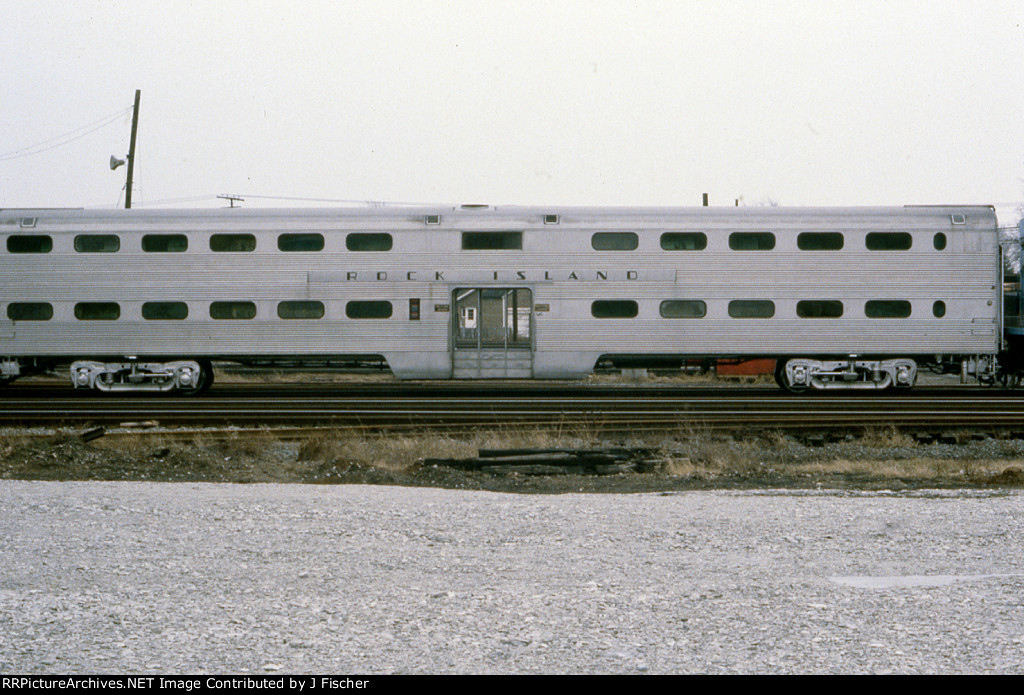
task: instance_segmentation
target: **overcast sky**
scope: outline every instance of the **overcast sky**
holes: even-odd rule
[[[0,98],[0,206],[122,207],[125,168],[109,171],[108,158],[128,153],[133,93],[142,90],[133,204],[137,207],[220,206],[219,194],[250,196],[245,205],[305,205],[294,198],[363,201],[569,205],[696,205],[707,191],[713,204],[844,205],[978,203],[1014,208],[1024,199],[1024,1],[1008,0],[851,2],[643,0],[458,1],[386,0],[343,2],[0,0],[5,25]]]

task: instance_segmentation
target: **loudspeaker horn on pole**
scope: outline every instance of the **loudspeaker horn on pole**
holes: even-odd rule
[[[115,156],[111,156],[109,161],[110,169],[114,170],[120,166],[125,164],[127,160],[115,158]]]

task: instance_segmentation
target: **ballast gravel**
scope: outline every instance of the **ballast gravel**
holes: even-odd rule
[[[404,487],[122,482],[40,482],[0,480],[0,664],[2,674],[564,673],[1024,673],[1024,491],[1016,490],[816,491],[724,491],[548,496]]]

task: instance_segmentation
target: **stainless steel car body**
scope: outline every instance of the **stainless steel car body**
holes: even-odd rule
[[[82,360],[171,360],[306,361],[381,356],[399,379],[489,378],[579,378],[591,373],[600,357],[819,357],[838,358],[995,355],[1002,349],[1002,266],[994,210],[985,206],[842,208],[717,208],[391,207],[332,209],[108,210],[2,209],[0,219],[0,358],[22,372],[31,365]],[[185,238],[185,248],[154,248],[151,239]]]

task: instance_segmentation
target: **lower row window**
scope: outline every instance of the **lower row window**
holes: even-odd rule
[[[392,304],[388,301],[351,301],[346,304],[346,317],[354,319],[386,319],[392,317]]]
[[[868,300],[864,306],[865,317],[872,319],[902,319],[911,317],[912,306],[909,300]],[[313,300],[291,300],[277,303],[277,316],[282,319],[322,319],[325,314],[324,302]],[[389,319],[394,314],[391,301],[375,300],[358,300],[346,302],[345,315],[351,319]],[[707,304],[702,300],[680,300],[663,300],[659,307],[660,317],[674,319],[698,319],[707,316]],[[7,319],[14,321],[47,321],[53,319],[53,305],[47,302],[11,302],[6,307]],[[209,313],[211,318],[219,320],[247,320],[256,318],[256,304],[251,301],[215,301],[210,304]],[[612,299],[592,301],[592,316],[596,318],[636,318],[640,312],[636,300]],[[730,300],[727,313],[733,318],[772,318],[775,314],[775,304],[769,299]],[[187,303],[179,301],[147,302],[142,305],[142,317],[147,320],[184,320],[190,315]],[[799,318],[838,318],[843,316],[844,306],[840,300],[800,300],[795,307]],[[122,311],[117,302],[80,302],[75,304],[74,315],[78,320],[118,320]],[[943,319],[947,311],[945,301],[938,300],[932,303],[932,316]]]
[[[660,303],[660,315],[665,318],[703,318],[706,314],[706,302],[699,300],[667,300]]]
[[[183,320],[187,318],[188,314],[188,305],[184,302],[148,302],[143,304],[142,309],[142,315],[144,319],[151,320]]]
[[[638,314],[638,303],[633,300],[597,300],[592,303],[592,315],[596,318],[635,318]]]
[[[732,318],[745,319],[774,318],[776,308],[774,301],[759,299],[731,300],[728,305],[728,315]],[[872,319],[897,319],[910,318],[912,311],[911,302],[907,300],[868,300],[864,306],[865,317]],[[801,300],[796,303],[796,313],[799,318],[818,319],[841,318],[844,314],[844,303],[838,300]],[[665,300],[660,303],[659,312],[662,318],[696,319],[705,317],[707,312],[706,302],[699,300]],[[596,318],[635,318],[639,313],[638,303],[633,300],[597,300],[592,303],[592,315]],[[942,318],[947,314],[945,301],[938,300],[932,303],[932,313],[935,318]]]
[[[284,301],[279,303],[277,309],[278,317],[282,319],[319,319],[323,317],[325,313],[324,304],[319,301],[303,300],[305,301]]]
[[[775,310],[774,302],[767,300],[732,300],[728,306],[728,312],[730,317],[735,318],[770,318],[774,316]]]
[[[254,302],[248,301],[217,301],[210,304],[210,317],[219,320],[242,320],[253,319],[256,315],[256,306]]]
[[[43,321],[52,319],[53,315],[53,309],[51,304],[40,302],[19,302],[9,304],[7,308],[7,315],[10,320],[19,321]]]
[[[76,318],[80,320],[117,320],[120,316],[120,306],[115,302],[80,302],[75,305],[74,312]]]
[[[865,308],[865,315],[869,318],[908,318],[911,314],[911,302],[903,300],[871,300],[866,303]]]
[[[804,300],[798,302],[796,308],[797,316],[801,318],[837,318],[843,316],[843,306],[842,302],[835,300]]]
[[[277,306],[277,316],[282,319],[322,319],[325,314],[325,307],[322,301],[308,300],[280,301]],[[6,307],[7,319],[14,321],[47,321],[52,319],[54,313],[52,304],[48,302],[11,302]],[[219,320],[246,320],[256,318],[256,304],[250,301],[218,301],[211,303],[209,310],[210,317]],[[187,303],[179,301],[147,302],[142,305],[142,317],[147,320],[186,320],[190,314]],[[346,304],[346,317],[354,319],[386,319],[393,315],[392,303],[388,301],[351,301]],[[120,304],[113,302],[78,302],[74,308],[74,316],[80,320],[118,320],[121,314]]]

